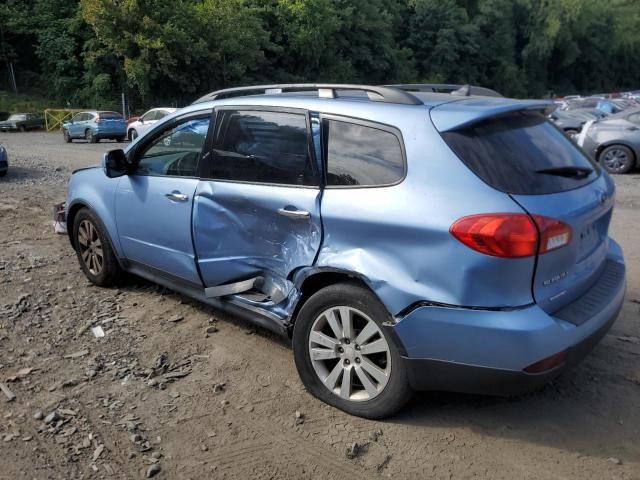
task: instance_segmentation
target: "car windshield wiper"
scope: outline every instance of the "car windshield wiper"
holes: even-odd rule
[[[593,169],[586,167],[566,166],[561,167],[557,167],[545,169],[537,170],[534,172],[537,173],[546,174],[571,178],[580,179],[586,178],[588,176],[593,172]]]

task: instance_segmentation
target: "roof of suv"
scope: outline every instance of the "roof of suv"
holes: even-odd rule
[[[185,113],[221,105],[244,105],[307,109],[338,114],[348,114],[355,116],[366,113],[367,117],[390,118],[394,111],[398,113],[415,108],[432,110],[432,120],[439,132],[463,127],[490,117],[515,111],[534,110],[550,113],[556,107],[553,102],[545,100],[520,100],[502,97],[465,95],[446,93],[435,93],[427,91],[404,90],[403,87],[330,84],[285,84],[237,88],[217,91],[200,98],[190,106],[180,111]],[[383,115],[379,109],[385,110]],[[471,87],[468,92],[474,91]]]

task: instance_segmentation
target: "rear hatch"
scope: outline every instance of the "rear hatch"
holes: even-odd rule
[[[99,120],[98,124],[100,129],[111,131],[119,131],[125,129],[125,121],[121,114],[114,112],[99,112]]]
[[[447,143],[457,155],[475,174],[492,187],[507,194],[535,219],[541,216],[562,222],[566,238],[560,247],[550,244],[547,252],[538,254],[535,271],[532,281],[532,293],[537,303],[548,313],[553,313],[585,293],[596,281],[604,269],[608,245],[608,230],[614,202],[614,185],[610,178],[562,132],[552,124],[539,112],[514,108],[513,111],[465,122],[461,127],[453,125],[441,133]],[[431,112],[433,117],[438,108]]]

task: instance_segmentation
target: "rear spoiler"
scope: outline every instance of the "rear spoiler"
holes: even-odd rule
[[[503,98],[482,98],[477,97],[462,99],[458,101],[445,103],[430,109],[431,118],[437,130],[443,132],[461,129],[493,117],[520,111],[538,111],[546,116],[553,112],[558,106],[551,101],[537,100],[519,100]]]

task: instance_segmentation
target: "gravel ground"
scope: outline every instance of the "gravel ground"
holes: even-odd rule
[[[0,392],[0,479],[156,478],[322,479],[423,478],[552,479],[640,479],[640,307],[634,299],[640,298],[640,174],[617,177],[617,205],[610,233],[622,244],[628,263],[627,300],[617,323],[584,363],[535,394],[511,399],[448,394],[419,394],[400,415],[383,423],[355,418],[324,405],[307,394],[298,379],[289,344],[267,332],[135,277],[114,289],[93,288],[83,276],[66,237],[52,234],[51,205],[64,199],[67,178],[74,168],[98,163],[101,152],[120,145],[110,142],[64,144],[59,133],[0,134],[0,142],[8,148],[11,164],[8,176],[0,180],[0,378],[16,397],[11,402]],[[106,336],[96,339],[90,327],[101,326]]]

